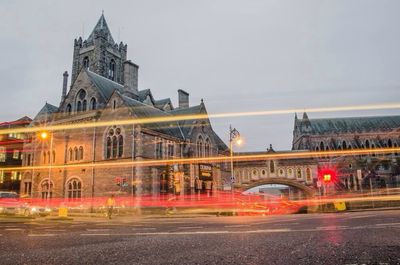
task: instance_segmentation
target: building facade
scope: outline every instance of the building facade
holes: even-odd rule
[[[178,90],[179,106],[174,107],[170,98],[157,100],[150,89],[139,90],[138,85],[138,72],[139,66],[127,59],[127,44],[115,43],[103,14],[87,40],[75,39],[74,44],[71,84],[68,90],[68,73],[64,72],[61,103],[57,106],[46,103],[33,120],[31,126],[69,125],[71,129],[48,132],[48,137],[42,138],[35,134],[30,135],[32,140],[24,145],[26,152],[23,166],[32,166],[23,171],[21,193],[26,193],[23,185],[30,185],[32,189],[31,196],[44,198],[53,197],[75,198],[101,196],[114,192],[139,195],[184,194],[215,191],[220,187],[224,169],[219,164],[213,163],[200,164],[196,162],[181,164],[167,163],[159,164],[155,162],[148,166],[143,164],[153,161],[187,158],[196,158],[217,156],[226,154],[228,148],[214,131],[207,116],[207,111],[203,100],[197,105],[189,105],[189,95],[186,91]],[[202,119],[178,121],[156,121],[148,123],[121,125],[118,121],[129,120],[159,118],[169,118],[182,115],[203,115]],[[89,128],[81,125],[87,122],[107,124]]]
[[[398,187],[400,183],[399,160],[399,153],[395,152],[391,152],[383,154],[375,154],[372,149],[381,148],[398,148],[400,145],[400,116],[351,117],[347,118],[309,119],[307,113],[304,113],[302,119],[295,116],[293,135],[292,150],[307,150],[318,151],[341,150],[354,150],[367,149],[372,151],[364,155],[322,156],[317,157],[319,168],[332,168],[337,172],[338,182],[340,186],[336,187],[340,189],[360,190],[364,187]]]
[[[17,167],[22,165],[23,153],[23,145],[30,139],[26,139],[26,135],[22,133],[10,133],[0,135],[0,167],[8,166]],[[0,170],[0,190],[19,192],[20,188],[21,176],[21,171],[17,170],[13,170],[9,171],[5,170]],[[15,121],[0,123],[0,129],[23,128],[29,125],[32,120],[28,117],[23,117]],[[27,186],[23,186],[22,189],[27,192],[29,192],[31,187]],[[28,155],[26,158],[28,161],[32,159]]]

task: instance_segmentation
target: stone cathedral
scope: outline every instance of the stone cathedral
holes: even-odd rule
[[[186,91],[178,89],[179,106],[174,107],[170,98],[156,99],[149,89],[139,90],[138,85],[139,66],[127,58],[127,44],[115,43],[105,18],[102,14],[87,40],[80,38],[74,40],[73,59],[70,86],[68,86],[68,73],[64,72],[61,101],[58,106],[46,103],[33,120],[30,126],[68,125],[89,122],[115,121],[113,125],[91,128],[79,128],[49,132],[49,137],[42,139],[35,134],[30,135],[30,140],[25,143],[24,150],[29,150],[24,155],[22,164],[28,168],[34,165],[36,169],[27,169],[22,172],[21,193],[37,198],[59,197],[72,198],[103,196],[113,192],[142,195],[210,193],[221,187],[225,169],[222,165],[210,163],[171,164],[144,166],[91,166],[99,163],[128,162],[216,156],[225,154],[230,151],[214,131],[208,119],[147,123],[149,124],[119,125],[117,120],[136,119],[143,119],[155,117],[172,117],[177,115],[208,114],[203,101],[196,105],[189,105],[189,95]],[[37,166],[45,166],[41,170]]]

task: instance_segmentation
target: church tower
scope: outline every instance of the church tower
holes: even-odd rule
[[[124,85],[124,66],[127,56],[127,45],[120,42],[120,44],[115,43],[103,14],[102,14],[96,25],[88,38],[84,40],[80,37],[74,40],[74,45],[73,60],[71,82],[72,86],[82,68],[86,68],[93,72],[123,85]]]

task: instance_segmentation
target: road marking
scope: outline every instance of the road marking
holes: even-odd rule
[[[63,229],[45,229],[46,231],[55,232],[63,232],[67,230]]]
[[[95,231],[93,232],[98,231],[108,231],[111,229],[106,229],[108,228],[104,229],[85,229],[88,231]]]
[[[200,229],[204,227],[201,226],[195,226],[191,227],[179,227],[176,229]]]
[[[91,234],[79,234],[82,236],[110,236],[111,234],[105,233],[95,233]],[[117,234],[113,234],[114,235],[119,235]]]
[[[295,222],[293,223],[279,223],[271,224],[275,226],[280,225],[296,225],[301,223]]]
[[[367,218],[372,216],[370,215],[365,215],[361,216],[351,216],[346,219],[352,219]]]
[[[10,231],[20,231],[25,229],[19,228],[7,228],[3,230]]]
[[[242,232],[249,233],[269,233],[284,232],[288,232],[292,231],[292,230],[288,228],[285,228],[281,229],[266,229],[262,230],[264,229],[256,230],[244,231]],[[234,233],[240,233],[243,231],[233,231],[235,232],[231,232]]]
[[[391,226],[400,225],[400,223],[383,223],[379,224],[375,224],[375,226]]]
[[[250,225],[227,225],[223,227],[229,228],[244,227],[250,227]]]
[[[33,237],[47,237],[56,236],[56,234],[28,234],[28,236]]]
[[[349,227],[347,226],[326,226],[322,227],[318,227],[315,229],[320,230],[337,230]]]

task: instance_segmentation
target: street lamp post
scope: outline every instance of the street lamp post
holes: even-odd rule
[[[231,189],[232,195],[234,192],[234,188],[233,190],[234,183],[233,185],[235,178],[234,174],[233,161],[233,141],[235,140],[237,145],[240,145],[242,142],[240,135],[240,133],[234,128],[230,125],[229,129],[230,133],[229,144],[230,142],[230,158],[231,176]]]
[[[51,133],[50,140],[50,147],[49,158],[50,164],[49,162],[48,180],[48,185],[47,198],[45,199],[51,199],[52,193],[51,176],[52,164],[54,157],[53,150],[53,133]],[[48,137],[49,132],[42,132],[40,135],[40,136],[42,140],[46,140]]]

